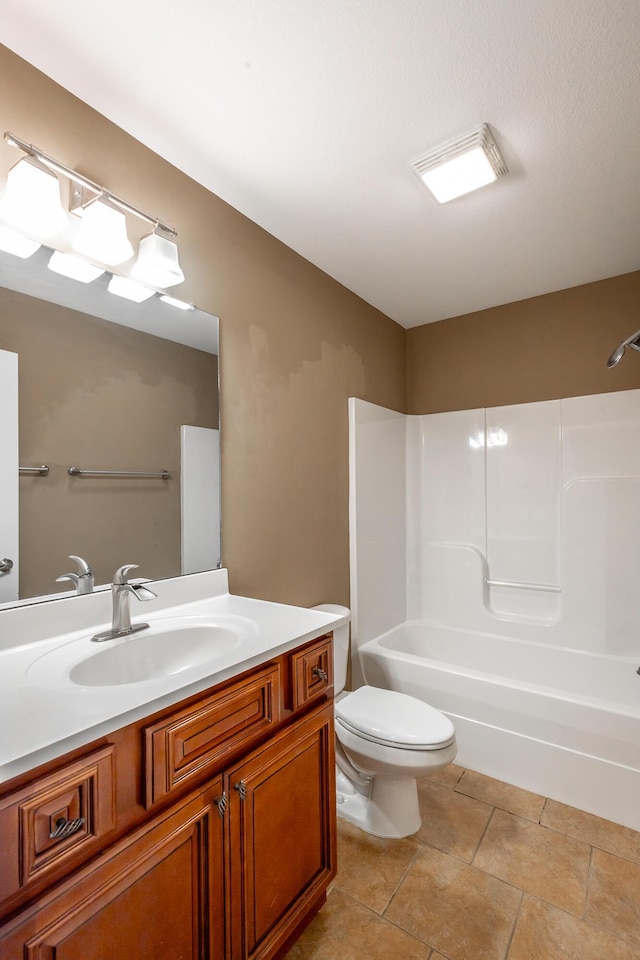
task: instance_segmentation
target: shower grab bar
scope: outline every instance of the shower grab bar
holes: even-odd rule
[[[78,477],[85,476],[109,478],[153,478],[170,479],[170,473],[165,469],[161,471],[155,472],[119,471],[97,470],[88,470],[82,469],[77,466],[69,466],[68,471],[70,476]]]
[[[534,583],[510,581],[485,578],[485,582],[488,586],[503,587],[521,589],[536,591],[556,593],[561,593],[561,587],[553,585],[539,584]]]
[[[44,464],[40,466],[19,466],[19,475],[28,475],[47,476],[50,470],[49,466]]]

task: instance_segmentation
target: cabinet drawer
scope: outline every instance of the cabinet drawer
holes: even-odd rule
[[[315,698],[326,694],[329,688],[333,687],[333,672],[332,635],[328,634],[312,642],[306,646],[296,651],[291,655],[292,707],[294,711]]]
[[[258,672],[220,691],[145,728],[145,776],[146,782],[145,801],[147,807],[183,784],[201,777],[204,772],[212,773],[219,769],[224,759],[231,751],[249,745],[280,719],[280,663],[272,663]]]
[[[114,778],[114,746],[109,746],[37,780],[0,800],[0,839],[3,849],[3,868],[0,872],[0,901],[50,873],[61,870],[69,860],[75,863],[91,850],[115,824]]]

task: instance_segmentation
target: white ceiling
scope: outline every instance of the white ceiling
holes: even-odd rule
[[[100,0],[42,4],[41,0],[0,0],[2,42],[406,328],[640,268],[640,3],[636,0],[329,0]],[[491,124],[511,173],[500,182],[440,207],[408,168],[409,160],[483,122]]]

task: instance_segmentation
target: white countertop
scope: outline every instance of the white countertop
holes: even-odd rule
[[[225,569],[149,584],[159,598],[145,603],[131,602],[132,622],[143,620],[153,626],[168,618],[205,617],[223,625],[227,622],[239,624],[240,638],[236,645],[216,655],[215,661],[181,665],[179,671],[144,681],[106,686],[86,686],[70,681],[68,674],[74,664],[122,640],[94,644],[90,637],[110,626],[110,594],[68,598],[0,611],[0,782],[4,781],[225,680],[320,635],[346,621],[337,614],[230,595]],[[142,631],[124,641],[133,644],[147,632]]]

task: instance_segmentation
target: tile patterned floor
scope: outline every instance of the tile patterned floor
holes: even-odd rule
[[[375,838],[339,819],[338,874],[326,904],[288,954],[286,960],[505,960],[640,960],[640,833],[451,764],[441,773],[418,783],[424,825],[415,836],[396,842]]]

